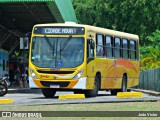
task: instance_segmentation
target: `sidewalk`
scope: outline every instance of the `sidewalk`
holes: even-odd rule
[[[149,90],[137,89],[132,89],[132,91],[135,91],[149,94],[155,96],[160,96],[160,92]]]

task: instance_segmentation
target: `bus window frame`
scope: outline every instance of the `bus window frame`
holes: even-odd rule
[[[105,56],[105,49],[104,45],[105,45],[104,39],[104,35],[102,34],[97,33],[96,36],[96,57],[100,58],[104,58]],[[103,49],[102,52],[103,50],[102,56],[98,56],[97,46],[99,46],[103,48]],[[102,45],[98,45],[98,36],[101,35],[102,37]]]
[[[128,60],[129,58],[130,60],[129,53],[129,40],[126,38],[122,38],[122,59]],[[124,58],[124,54],[123,53],[125,49],[127,52],[127,58]],[[124,48],[124,45],[123,40],[126,40],[127,46],[127,48]]]
[[[95,56],[95,51],[94,53],[95,47],[95,43],[93,39],[87,39],[87,63],[88,63],[93,60],[94,60]],[[92,49],[93,51],[93,55],[94,56],[90,57],[90,51],[88,51]],[[94,44],[94,47],[91,46]]]
[[[114,47],[113,36],[107,35],[105,35],[105,54],[106,58],[114,58],[114,52],[113,51]],[[107,48],[110,48],[111,50],[111,57],[107,56]],[[107,46],[107,41],[106,43],[107,37],[111,38],[110,39],[110,42],[111,46]]]
[[[136,41],[134,40],[129,40],[129,45],[130,57],[131,60],[137,60],[136,55]],[[133,48],[131,50],[131,42],[135,43],[133,44]],[[132,52],[134,52],[134,58],[132,58]]]
[[[121,59],[121,38],[119,37],[114,37],[114,57],[116,59]],[[119,41],[119,47],[116,47],[116,39],[120,40]],[[116,51],[115,50],[118,50],[119,52],[119,57],[116,57]]]

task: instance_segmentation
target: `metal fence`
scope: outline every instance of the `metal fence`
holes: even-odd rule
[[[160,92],[160,68],[156,68],[158,69],[153,69],[145,71],[141,71],[140,74],[140,82],[138,86],[136,87],[142,89],[157,91]]]

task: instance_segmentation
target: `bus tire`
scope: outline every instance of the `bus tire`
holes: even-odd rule
[[[94,89],[92,90],[88,90],[84,91],[85,95],[85,97],[96,97],[98,93],[99,89],[100,86],[98,85],[100,85],[99,82],[97,75],[95,78],[94,85]]]
[[[127,92],[127,79],[126,75],[123,75],[122,82],[121,92]]]
[[[131,92],[131,89],[127,89],[127,92]]]
[[[111,91],[111,95],[117,95],[118,92],[127,92],[127,78],[124,74],[123,76],[122,81],[121,89],[119,89],[109,90]]]
[[[85,93],[81,90],[74,90],[74,94],[83,94]]]
[[[6,95],[8,91],[8,87],[4,84],[0,84],[0,96],[2,96]]]
[[[42,91],[43,95],[47,98],[53,98],[56,93],[57,92],[53,89],[49,88],[43,88]]]
[[[113,95],[117,95],[118,92],[120,92],[120,89],[113,89],[115,90],[110,90],[112,96]]]

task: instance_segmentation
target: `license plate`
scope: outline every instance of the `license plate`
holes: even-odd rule
[[[60,88],[60,86],[55,84],[50,84],[50,88]]]

